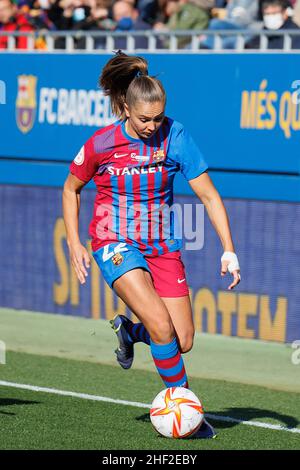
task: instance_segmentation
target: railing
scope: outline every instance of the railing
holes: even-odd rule
[[[18,52],[17,43],[19,37],[27,37],[27,48],[23,52],[61,52],[74,53],[78,52],[97,53],[109,53],[118,48],[118,42],[122,39],[125,46],[121,49],[128,52],[138,52],[159,53],[163,52],[174,53],[191,53],[224,52],[276,52],[275,49],[268,49],[269,36],[276,36],[283,37],[283,47],[278,50],[282,52],[300,52],[300,49],[292,49],[292,39],[300,36],[300,29],[271,31],[267,30],[248,29],[244,30],[197,30],[160,32],[160,31],[111,32],[103,31],[47,31],[43,30],[32,32],[8,32],[0,31],[0,39],[3,35],[8,38],[6,49],[0,49],[0,53],[11,52]],[[245,49],[246,44],[250,37],[260,36],[259,49]],[[236,38],[234,49],[223,49],[223,40],[227,36]],[[213,45],[211,49],[203,48],[201,41],[202,36],[213,37]],[[143,38],[148,45],[142,48],[136,47],[136,41]],[[44,48],[38,48],[36,44],[42,37]],[[77,45],[81,40],[81,46]],[[183,40],[185,45],[180,44]]]

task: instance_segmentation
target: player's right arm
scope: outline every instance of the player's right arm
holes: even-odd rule
[[[86,183],[87,182],[82,181],[71,173],[70,172],[64,184],[63,193],[63,214],[67,237],[67,242],[70,254],[70,258],[78,278],[81,284],[83,284],[87,281],[85,279],[88,275],[87,270],[90,266],[90,257],[85,247],[80,242],[78,225],[80,204],[80,194],[81,190]]]
[[[65,182],[63,192],[63,213],[67,236],[67,242],[69,249],[71,261],[81,285],[86,282],[87,270],[90,266],[90,257],[85,247],[81,244],[79,236],[79,220],[80,198],[80,193],[82,189],[94,176],[98,167],[98,158],[94,146],[94,139],[92,136],[80,150],[73,161],[70,166],[70,173]]]
[[[85,283],[85,279],[88,275],[87,270],[90,266],[90,257],[86,248],[80,243],[78,224],[79,219],[80,197],[80,193],[82,189],[95,175],[99,167],[99,159],[101,155],[95,151],[95,140],[93,135],[81,148],[76,156],[70,166],[70,173],[65,182],[63,193],[63,210],[64,218],[67,234],[67,241],[69,249],[71,261],[81,285]]]

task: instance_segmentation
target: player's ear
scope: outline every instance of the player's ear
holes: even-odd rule
[[[130,115],[129,108],[126,102],[124,102],[124,106],[125,114],[127,118],[130,118]]]

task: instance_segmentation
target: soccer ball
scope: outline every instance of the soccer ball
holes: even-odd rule
[[[184,438],[190,436],[197,431],[200,427],[204,418],[204,412],[200,401],[197,397],[191,390],[181,387],[173,387],[162,390],[153,400],[150,411],[150,416],[151,422],[157,432],[163,436],[171,438]]]

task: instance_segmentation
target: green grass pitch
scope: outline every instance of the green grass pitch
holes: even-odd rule
[[[211,422],[217,430],[218,438],[209,440],[189,439],[175,440],[163,438],[154,431],[150,422],[148,408],[87,399],[5,386],[4,382],[36,386],[149,405],[158,392],[165,388],[155,369],[148,347],[141,344],[136,345],[134,365],[126,372],[117,365],[114,354],[116,339],[107,321],[38,313],[0,309],[0,340],[6,344],[6,365],[0,364],[0,409],[1,430],[0,449],[64,449],[127,450],[209,450],[300,449],[300,412],[299,401],[300,381],[299,366],[292,365],[291,358],[292,348],[288,345],[201,334],[197,334],[192,352],[184,356],[190,387],[198,395]],[[285,429],[269,429],[269,425],[281,426]],[[256,422],[252,426],[241,421]]]
[[[211,440],[201,440],[195,439],[173,440],[160,437],[152,428],[147,409],[89,400],[0,386],[1,449],[97,449],[114,450],[118,449],[177,450],[220,449],[300,449],[300,434],[294,434],[289,432],[255,427],[243,424],[217,421],[212,422],[218,431],[218,438]],[[124,371],[117,367],[66,359],[10,352],[7,358],[7,365],[1,368],[1,380],[41,386],[120,399],[145,403],[151,403],[153,398],[163,387],[157,375],[152,372],[137,370]],[[266,388],[214,380],[190,378],[190,387],[201,399],[207,412],[211,414],[246,420],[250,419],[295,428],[300,420],[300,411],[296,404],[299,397],[296,393],[270,390]]]

